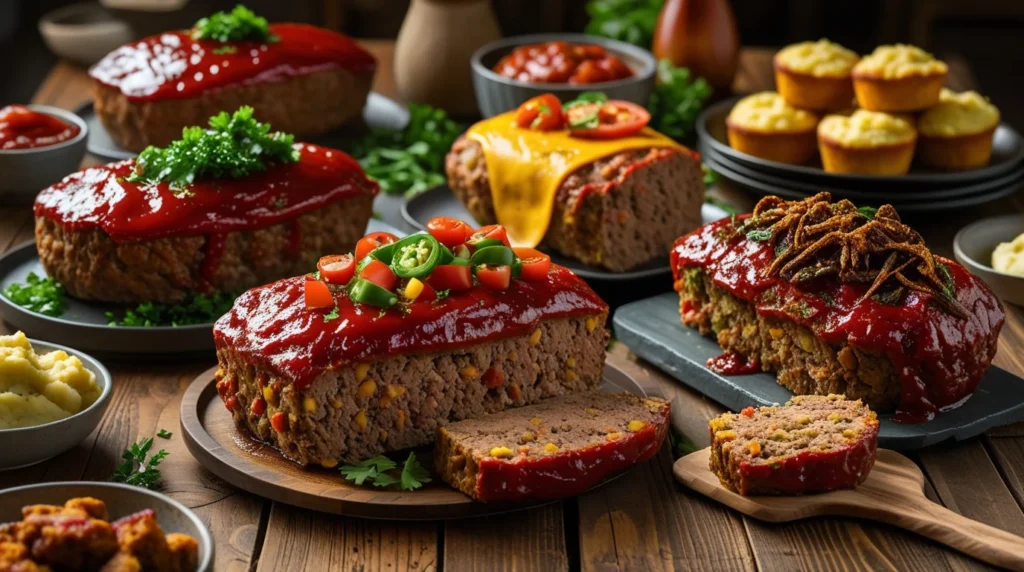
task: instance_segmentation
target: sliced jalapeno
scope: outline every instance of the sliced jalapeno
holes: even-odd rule
[[[394,248],[391,264],[392,271],[401,278],[421,278],[427,276],[438,265],[443,247],[430,233],[417,233],[406,237],[393,244]]]
[[[369,253],[368,257],[363,259],[364,261],[371,257],[384,263],[390,265],[392,261],[398,243],[392,243],[384,245],[378,247]]]
[[[474,266],[479,266],[485,264],[495,266],[511,266],[515,260],[515,255],[511,248],[501,245],[499,246],[490,246],[478,249],[472,256],[471,261]]]
[[[469,247],[465,244],[460,244],[454,248],[452,253],[454,257],[464,259],[467,261],[471,258],[472,252]]]
[[[500,240],[491,238],[482,238],[475,241],[471,241],[466,244],[472,246],[475,250],[479,250],[485,248],[494,246],[503,245],[503,244]]]
[[[369,281],[362,278],[354,278],[350,283],[348,289],[348,296],[355,302],[361,303],[377,307],[386,308],[393,306],[397,303],[397,296],[393,293]]]

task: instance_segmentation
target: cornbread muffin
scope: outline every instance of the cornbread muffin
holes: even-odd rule
[[[827,396],[795,396],[782,407],[745,408],[739,414],[725,413],[709,422],[712,445],[710,468],[719,478],[724,486],[743,495],[799,495],[855,487],[866,479],[875,461],[879,423],[874,412],[859,401],[846,400],[844,396],[832,394]]]
[[[885,175],[902,175],[908,171],[913,158],[917,135],[914,127],[907,118],[874,111],[858,110],[849,116],[835,115],[826,116],[818,126],[818,144],[825,172]]]
[[[796,107],[823,111],[844,109],[850,106],[854,98],[851,72],[859,57],[856,53],[826,39],[815,42],[804,42],[787,46],[777,53],[773,60],[776,85],[779,93],[787,102]]]
[[[820,118],[812,112],[793,107],[776,92],[761,92],[743,98],[734,106],[726,120],[729,143],[736,150],[761,158],[791,164],[802,164],[812,157],[815,151],[815,129]]]
[[[958,93],[943,88],[940,95],[940,102],[922,114],[917,123],[919,135],[917,154],[922,163],[935,168],[947,170],[963,170],[980,168],[990,161],[994,131],[1000,122],[1000,114],[997,108],[981,95],[973,91]]]
[[[860,60],[853,68],[852,73],[854,89],[859,106],[872,111],[897,112],[918,111],[938,103],[940,91],[948,74],[948,65],[915,46],[898,44],[880,46],[871,54]]]

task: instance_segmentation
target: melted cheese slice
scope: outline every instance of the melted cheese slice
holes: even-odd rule
[[[481,145],[488,173],[495,214],[498,222],[506,227],[510,241],[516,246],[535,247],[541,242],[548,228],[554,207],[556,194],[564,179],[575,170],[597,160],[625,150],[665,147],[685,148],[668,137],[648,128],[632,136],[611,140],[594,140],[571,137],[568,130],[545,132],[521,128],[514,124],[515,110],[482,121],[472,126],[467,132],[467,136]]]

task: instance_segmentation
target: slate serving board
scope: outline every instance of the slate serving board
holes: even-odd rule
[[[723,352],[716,342],[681,324],[678,309],[678,296],[671,292],[624,305],[617,310],[613,319],[615,336],[635,353],[686,385],[706,395],[733,411],[737,411],[749,405],[768,405],[785,403],[793,394],[777,383],[774,375],[766,373],[724,377],[705,368],[706,360]],[[939,414],[931,421],[915,424],[894,423],[889,414],[880,414],[879,446],[899,450],[915,450],[952,438],[958,440],[970,438],[994,427],[1024,420],[1024,380],[996,366],[991,366],[974,395],[959,407]]]

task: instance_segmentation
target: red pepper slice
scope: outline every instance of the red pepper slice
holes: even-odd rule
[[[385,232],[374,232],[365,236],[358,241],[355,250],[355,256],[356,262],[360,261],[373,250],[380,246],[394,243],[398,241],[398,237],[393,234]]]
[[[649,122],[651,118],[650,113],[642,107],[631,102],[619,100],[613,100],[602,103],[588,103],[574,106],[567,111],[567,117],[571,135],[575,137],[594,139],[617,139],[632,135],[642,130]]]
[[[304,299],[306,308],[311,309],[321,309],[335,306],[335,301],[333,295],[327,285],[322,281],[307,277],[304,286]]]
[[[392,291],[396,284],[398,279],[388,265],[378,260],[373,259],[364,267],[360,274],[360,277],[389,291]]]
[[[463,221],[458,219],[443,216],[431,219],[426,226],[428,232],[442,244],[450,248],[463,244],[473,233],[472,227]]]
[[[471,289],[473,285],[472,278],[472,270],[470,266],[452,265],[441,265],[434,268],[432,272],[426,280],[426,284],[433,288],[435,291],[446,290],[459,291]]]
[[[356,263],[352,254],[344,254],[342,255],[330,255],[322,257],[318,262],[317,267],[320,272],[321,277],[329,283],[342,285],[346,284],[350,281],[354,274]]]
[[[511,250],[521,259],[522,267],[520,278],[526,280],[537,281],[546,279],[551,266],[551,257],[535,249],[526,247],[516,247]]]
[[[561,101],[554,94],[549,93],[534,97],[520,105],[516,113],[515,122],[518,127],[545,131],[562,129],[565,124]]]
[[[507,289],[510,285],[511,281],[511,267],[505,265],[499,266],[485,265],[477,266],[477,278],[481,285],[487,289],[499,291]]]

